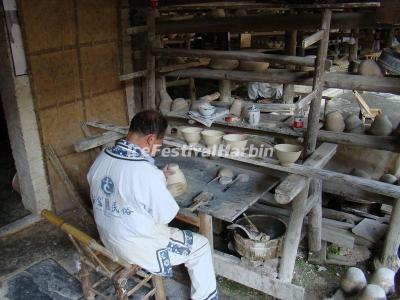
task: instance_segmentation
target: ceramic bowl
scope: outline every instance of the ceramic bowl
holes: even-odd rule
[[[208,147],[212,147],[212,146],[220,144],[222,140],[222,136],[225,134],[221,131],[215,130],[207,130],[209,129],[201,131],[201,134],[204,141],[207,146]]]
[[[214,106],[207,104],[203,104],[205,105],[200,105],[198,108],[198,110],[202,116],[207,117],[208,117],[214,114],[216,108]]]
[[[223,136],[223,139],[228,151],[230,152],[237,151],[243,151],[246,146],[248,141],[247,139],[247,135],[243,134],[227,134]]]
[[[301,146],[289,144],[279,144],[274,146],[274,150],[278,159],[283,166],[289,166],[293,164],[300,156],[303,149]]]
[[[196,127],[186,127],[182,129],[181,132],[184,138],[189,145],[193,145],[198,144],[201,139],[201,134],[202,128]]]

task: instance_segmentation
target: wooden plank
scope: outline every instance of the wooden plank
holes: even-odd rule
[[[171,48],[153,48],[152,50],[153,54],[157,56],[168,57],[176,57],[203,58],[233,59],[243,60],[250,61],[265,62],[288,65],[307,66],[314,66],[315,60],[314,58],[306,57],[301,57],[290,55],[268,54],[254,52],[248,51],[234,51],[212,50],[185,49]]]
[[[71,200],[89,216],[92,221],[93,217],[83,198],[82,198],[70,179],[67,174],[60,160],[51,145],[48,145],[46,153],[55,170],[63,181],[67,189],[67,190],[71,197]]]
[[[299,110],[304,110],[308,108],[312,100],[316,97],[317,91],[318,90],[313,90],[312,92],[305,97],[300,100],[295,104],[298,111]]]
[[[303,176],[291,174],[275,189],[275,199],[277,203],[281,204],[285,204],[290,203],[305,186],[306,184],[306,178]],[[330,160],[335,154],[338,146],[334,144],[324,143],[305,161],[304,166],[309,166],[315,168],[323,168]]]
[[[188,69],[171,72],[166,74],[166,76],[179,77],[189,77],[211,79],[229,79],[234,81],[247,82],[247,81],[258,82],[281,83],[281,84],[290,83],[309,86],[312,86],[312,79],[308,73],[304,72],[292,72],[285,70],[268,69],[264,72],[256,72],[216,70],[198,68],[196,69]],[[324,75],[324,86],[327,88],[334,88],[354,90],[382,92],[400,94],[400,79],[393,77],[382,77],[358,75],[331,72]]]
[[[200,212],[199,215],[199,233],[206,237],[208,240],[210,244],[210,248],[213,250],[214,249],[213,236],[213,229],[212,216],[209,215],[203,212]]]
[[[389,226],[380,222],[379,221],[365,218],[355,226],[352,230],[352,232],[356,235],[366,239],[371,242],[376,243],[385,235],[387,231]]]
[[[336,228],[329,227],[325,227],[323,231],[322,232],[322,238],[323,240],[337,245],[340,246],[352,249],[354,246],[355,239],[352,233],[348,232],[348,231]]]
[[[180,208],[178,213],[175,218],[178,220],[195,226],[198,227],[200,226],[200,222],[199,217],[195,214],[188,211],[184,208]]]
[[[304,298],[304,288],[280,280],[272,277],[267,273],[262,272],[258,269],[243,264],[239,258],[231,255],[225,254],[216,250],[214,252],[214,263],[216,274],[265,293],[279,299],[292,300],[300,300]]]
[[[320,15],[316,14],[284,15],[263,15],[253,15],[236,17],[214,18],[212,19],[208,18],[185,20],[177,22],[173,21],[157,22],[156,27],[157,34],[188,33],[196,32],[200,33],[209,32],[230,32],[263,31],[278,31],[283,29],[288,30],[314,30],[320,28]],[[342,13],[335,13],[332,19],[332,29],[372,28],[376,27],[376,13],[372,12],[346,12]]]
[[[302,40],[302,48],[307,48],[316,43],[322,40],[324,36],[324,30],[320,30],[309,36],[307,37]]]
[[[309,215],[309,220],[307,229],[308,231],[308,247],[309,251],[316,252],[321,251],[322,229],[322,181],[317,179],[312,179],[310,188],[310,192],[314,199],[309,205],[312,206],[311,210],[308,210],[308,204],[307,207],[307,211],[310,211]]]
[[[127,135],[112,131],[107,131],[107,132],[78,140],[74,143],[74,148],[76,152],[81,152],[101,146],[117,140],[122,138]]]

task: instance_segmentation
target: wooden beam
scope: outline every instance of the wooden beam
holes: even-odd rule
[[[76,152],[83,152],[87,150],[92,149],[117,140],[122,138],[127,135],[112,131],[107,131],[107,132],[78,140],[74,143],[74,147]]]
[[[308,108],[312,100],[316,97],[317,91],[318,90],[313,90],[312,92],[305,97],[300,100],[299,101],[295,103],[297,111],[298,110],[304,110]]]
[[[233,50],[229,51],[219,50],[204,50],[192,49],[162,48],[153,48],[152,50],[153,54],[157,56],[168,57],[176,57],[203,58],[233,59],[262,62],[266,62],[286,65],[309,66],[314,66],[315,62],[315,58],[305,57],[300,57],[292,55],[267,54],[248,51],[237,51]]]
[[[146,80],[146,89],[144,99],[144,107],[147,109],[156,109],[156,100],[155,73],[155,69],[156,65],[155,62],[155,58],[152,53],[151,50],[154,45],[156,41],[155,26],[155,11],[149,8],[146,14],[146,20],[148,29],[147,34],[146,62],[147,75]]]
[[[157,71],[160,73],[165,73],[177,70],[179,70],[196,67],[209,65],[207,64],[210,62],[207,60],[199,60],[201,61],[196,61],[178,64],[172,65],[168,65],[160,67],[159,67]]]
[[[302,48],[307,48],[316,43],[322,40],[324,35],[325,30],[320,30],[302,40]]]
[[[252,81],[250,82],[286,83],[290,83],[309,86],[312,86],[312,77],[306,72],[292,72],[285,70],[269,69],[264,72],[256,72],[215,70],[199,68],[197,69],[189,69],[171,72],[166,74],[166,76],[181,77],[189,77],[211,79],[228,79],[236,81],[245,82]],[[400,94],[400,79],[393,77],[382,77],[358,75],[331,72],[324,75],[323,80],[325,88],[333,88],[366,91],[384,92],[389,93]]]
[[[285,34],[285,54],[289,55],[296,56],[297,42],[297,30],[294,30],[290,31],[286,31]],[[283,103],[293,103],[294,93],[294,85],[292,84],[284,84],[283,87],[283,98],[282,96]],[[291,70],[295,70],[296,66],[292,65],[290,65],[287,67]]]
[[[148,31],[148,26],[146,25],[141,25],[143,26],[138,26],[130,27],[126,29],[127,34],[136,34],[146,32]]]
[[[317,91],[315,96],[310,105],[310,110],[308,116],[307,129],[305,133],[305,140],[304,142],[305,148],[304,154],[306,158],[315,150],[318,136],[321,104],[322,93],[324,86],[323,80],[323,76],[325,72],[325,60],[326,60],[329,43],[329,35],[331,19],[332,15],[332,11],[328,9],[323,11],[321,26],[323,33],[320,43],[318,45],[318,50],[313,81],[313,90]]]
[[[283,29],[288,30],[311,30],[320,29],[320,14],[282,15],[273,15],[254,15],[219,18],[201,18],[176,22],[174,21],[156,22],[156,30],[157,34],[187,33],[222,32],[228,32],[265,31],[278,31]],[[376,20],[376,12],[345,12],[333,14],[331,29],[373,28],[377,27]]]
[[[147,70],[143,70],[141,71],[133,72],[128,74],[124,74],[119,76],[120,81],[125,81],[137,78],[139,78],[147,76]]]
[[[216,274],[217,274],[228,279],[242,284],[265,293],[279,299],[292,300],[302,300],[304,297],[304,288],[280,280],[271,276],[268,272],[264,272],[257,268],[251,267],[241,262],[240,258],[215,250],[214,255],[214,262]]]
[[[398,198],[393,206],[389,228],[383,247],[383,249],[380,258],[380,264],[384,266],[388,267],[392,269],[398,269],[400,264],[398,256],[398,251],[400,244],[400,202]]]

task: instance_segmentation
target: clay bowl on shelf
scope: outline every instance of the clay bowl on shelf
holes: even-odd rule
[[[247,135],[243,134],[227,134],[223,136],[223,139],[228,151],[231,152],[237,151],[242,152],[246,146],[248,141],[247,139]]]
[[[285,166],[289,166],[293,164],[300,156],[303,149],[301,146],[289,144],[279,144],[274,146],[274,150],[278,159],[279,160],[281,165]]]
[[[194,145],[198,144],[201,139],[201,135],[200,134],[203,129],[198,127],[186,127],[182,129],[181,132],[184,138],[189,145]]]
[[[214,114],[216,108],[213,106],[209,104],[203,104],[205,105],[200,105],[198,108],[198,110],[202,116],[207,117],[208,117]]]
[[[202,137],[207,147],[212,147],[221,143],[224,132],[217,130],[210,130],[206,129],[201,132]]]

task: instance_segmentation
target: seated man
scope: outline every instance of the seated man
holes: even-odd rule
[[[155,166],[153,157],[160,147],[167,128],[167,120],[157,112],[149,110],[136,114],[132,120],[127,138],[117,142],[115,146],[105,149],[96,159],[87,176],[89,184],[95,219],[103,245],[115,255],[133,264],[137,264],[148,271],[161,276],[172,276],[172,265],[184,264],[188,269],[192,284],[191,293],[192,300],[217,299],[216,282],[211,249],[207,239],[201,235],[189,231],[168,227],[168,223],[176,216],[179,208],[176,202],[168,190],[164,173]]]

